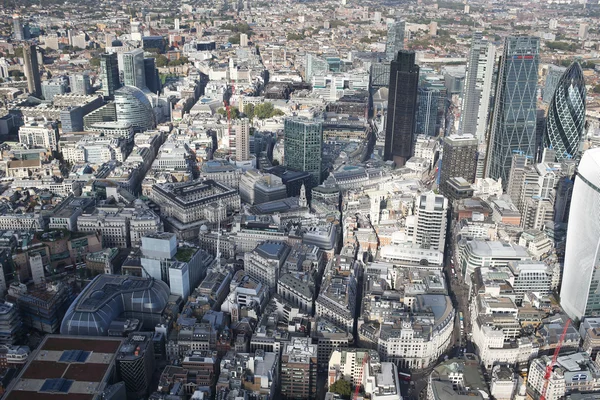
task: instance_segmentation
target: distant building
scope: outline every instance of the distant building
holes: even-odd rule
[[[102,90],[106,98],[113,98],[115,91],[121,87],[119,76],[118,59],[116,52],[109,54],[100,54],[100,77],[102,85]]]
[[[90,77],[88,72],[82,72],[84,73],[71,76],[70,84],[71,88],[71,93],[83,95],[87,95],[91,93],[91,86]]]
[[[404,48],[405,21],[395,21],[388,25],[387,37],[385,51],[387,61],[391,61],[395,58],[399,51],[404,49]]]
[[[25,76],[27,79],[27,85],[29,93],[39,98],[42,94],[41,83],[41,79],[38,61],[38,57],[36,45],[25,45],[23,48],[24,70]]]
[[[125,86],[132,86],[142,90],[146,88],[146,81],[144,61],[144,50],[139,48],[122,53],[123,55],[123,82]]]

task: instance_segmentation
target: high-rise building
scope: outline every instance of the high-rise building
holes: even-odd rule
[[[443,196],[431,192],[425,195],[421,195],[416,201],[415,208],[415,223],[413,233],[413,243],[418,245],[424,249],[444,250],[446,233],[447,222],[448,200]]]
[[[317,349],[317,345],[310,344],[310,338],[294,338],[283,347],[281,358],[281,394],[284,399],[307,399],[311,400],[316,397],[317,375],[317,358],[318,354]]]
[[[156,67],[155,58],[152,57],[144,59],[145,77],[146,83],[148,90],[155,94],[161,90],[161,83],[157,68]]]
[[[440,89],[445,87],[438,87],[425,83],[418,88],[418,104],[415,125],[415,135],[437,136],[438,132],[438,115],[441,93]]]
[[[236,145],[236,151],[235,153],[236,161],[246,161],[250,159],[250,132],[249,121],[247,118],[243,118],[235,125]]]
[[[306,56],[305,77],[305,82],[311,83],[313,76],[323,74],[327,72],[329,68],[329,66],[326,60],[322,58],[316,56],[308,52]]]
[[[100,72],[102,85],[102,89],[105,97],[113,98],[115,91],[121,87],[119,76],[118,61],[118,57],[116,53],[109,54],[102,54],[100,57]]]
[[[145,68],[144,59],[144,49],[138,48],[133,50],[123,53],[123,79],[124,85],[129,86],[137,87],[138,89],[142,89],[146,88]]]
[[[13,15],[13,35],[15,40],[20,41],[24,40],[24,31],[20,16],[18,15]]]
[[[321,174],[323,129],[321,121],[295,117],[293,118],[286,118],[284,124],[284,141],[285,165],[291,169],[299,171],[309,172],[312,177],[312,186],[318,186],[321,182]]]
[[[539,61],[539,38],[528,36],[511,36],[506,38],[503,55],[500,63],[493,116],[487,154],[486,167],[486,176],[495,179],[502,178],[503,185],[506,185],[511,165],[513,153],[518,152],[533,156],[535,152],[536,112],[537,77]]]
[[[417,108],[417,99],[419,75],[419,68],[415,63],[415,52],[402,50],[398,52],[397,56],[390,64],[390,80],[388,100],[388,108],[386,120],[386,129],[384,155],[384,160],[393,160],[399,166],[403,166],[413,153],[413,140]]]
[[[545,147],[552,148],[556,153],[556,160],[560,161],[566,158],[579,158],[580,147],[584,132],[586,105],[586,88],[582,69],[578,62],[574,62],[563,74],[558,83],[550,104],[548,112],[543,143]]]
[[[404,48],[404,43],[405,21],[396,21],[388,26],[386,45],[385,51],[387,60],[393,60],[398,52]]]
[[[136,332],[130,334],[119,350],[116,355],[116,363],[118,376],[125,384],[128,398],[133,399],[147,398],[149,394],[149,390],[152,384],[152,377],[154,369],[154,357],[153,332]]]
[[[116,113],[117,121],[131,124],[137,132],[153,129],[156,125],[153,108],[147,96],[138,88],[134,86],[124,86],[114,92],[114,102],[116,109]]]
[[[470,183],[474,183],[477,164],[477,156],[478,142],[474,135],[468,134],[463,135],[454,135],[448,136],[443,139],[443,155],[440,176],[440,192],[448,197],[447,186],[450,178],[461,177]]]
[[[600,148],[589,149],[584,153],[578,168],[572,196],[567,233],[563,278],[560,296],[562,308],[570,317],[580,319],[585,316],[597,316],[600,312],[600,293],[597,289],[600,284],[600,271],[597,267],[598,263],[598,250],[600,246],[600,221],[596,213],[600,206]]]
[[[578,38],[580,41],[584,41],[587,40],[589,31],[589,25],[586,23],[582,23],[579,25]]]
[[[247,47],[248,45],[248,35],[244,33],[240,34],[240,46],[243,47]]]
[[[41,87],[41,79],[39,67],[38,60],[37,50],[35,45],[25,45],[23,48],[24,70],[25,75],[27,79],[28,89],[29,93],[37,97],[41,96],[42,92]]]
[[[548,72],[546,76],[544,87],[542,91],[542,100],[546,103],[550,102],[554,94],[559,81],[562,76],[567,68],[560,66],[550,65],[548,68]]]
[[[495,46],[491,43],[483,39],[482,33],[475,33],[472,42],[467,63],[467,73],[464,87],[462,108],[459,131],[462,133],[475,135],[478,140],[479,144],[484,144],[486,139],[485,136],[487,129],[492,88],[492,82],[494,70],[495,56]]]
[[[71,77],[70,83],[71,89],[71,93],[77,94],[86,95],[90,94],[91,90],[91,86],[90,77],[88,72],[83,72],[85,73],[75,75]]]

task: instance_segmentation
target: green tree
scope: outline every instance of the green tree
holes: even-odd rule
[[[303,34],[299,33],[293,33],[293,32],[287,34],[287,40],[289,41],[302,40],[306,37]]]
[[[234,106],[233,106],[231,107],[230,108],[230,113],[231,119],[239,119],[240,117],[240,113],[238,108]],[[227,110],[224,108],[222,107],[217,110],[217,113],[225,117],[227,116]]]
[[[339,394],[340,396],[348,398],[351,396],[352,392],[352,388],[350,383],[342,379],[335,381],[332,385],[329,386],[329,391],[335,393]]]
[[[594,94],[595,92],[596,94],[600,93],[600,84],[595,86],[594,87],[592,90]]]
[[[240,34],[238,33],[234,35],[229,37],[228,40],[229,43],[234,44],[239,44],[240,42]]]
[[[91,58],[89,62],[90,66],[95,67],[97,67],[96,68],[100,66],[100,58],[96,57],[92,58]]]
[[[166,56],[162,55],[158,55],[156,58],[155,62],[157,67],[160,68],[167,66],[167,65],[169,62],[169,61]]]
[[[254,104],[248,104],[244,106],[244,115],[252,122],[255,116],[255,108]]]

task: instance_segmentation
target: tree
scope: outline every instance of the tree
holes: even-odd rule
[[[592,92],[597,94],[600,93],[600,85],[596,85],[592,90]]]
[[[248,104],[244,106],[244,115],[252,122],[255,116],[255,109],[254,104]]]
[[[228,40],[229,43],[234,44],[240,44],[240,34],[238,33],[234,35],[229,37]]]
[[[335,393],[339,394],[341,396],[348,398],[351,396],[352,392],[352,387],[350,383],[342,379],[335,381],[332,385],[329,386],[329,391]]]
[[[167,65],[169,62],[169,61],[166,56],[162,55],[158,55],[156,58],[155,62],[157,67],[160,68],[167,66]]]
[[[100,59],[96,57],[92,58],[91,58],[89,63],[91,67],[96,67],[96,68],[100,66]]]
[[[255,106],[253,112],[254,112],[254,116],[262,120],[270,118],[274,116],[280,116],[285,114],[282,111],[274,108],[273,104],[269,102],[265,102]]]

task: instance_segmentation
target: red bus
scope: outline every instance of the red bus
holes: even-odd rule
[[[398,375],[400,380],[410,382],[411,380],[411,374],[402,372],[399,372]]]

